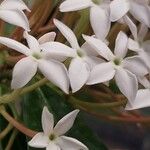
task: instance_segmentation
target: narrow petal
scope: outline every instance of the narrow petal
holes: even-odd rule
[[[29,33],[25,31],[24,33],[24,37],[27,41],[29,47],[32,52],[40,52],[40,46],[37,40],[37,39],[32,36],[28,34]]]
[[[6,10],[10,9],[14,10],[13,9],[15,10],[16,9],[22,10],[26,10],[30,11],[28,7],[26,5],[22,0],[5,0],[0,4],[2,9],[8,9]]]
[[[141,48],[138,42],[130,38],[128,40],[128,49],[132,50],[133,51],[137,52],[141,50]]]
[[[144,61],[148,68],[150,68],[150,61],[149,57],[150,57],[146,51],[142,51],[138,53],[140,54],[139,55],[143,61]]]
[[[92,70],[89,78],[87,82],[88,85],[94,85],[92,84],[102,83],[110,80],[114,77],[115,73],[115,69],[113,67],[112,63],[108,62],[110,63],[102,63],[98,65],[95,66]]]
[[[60,57],[64,56],[67,57],[76,57],[77,55],[76,51],[73,49],[61,43],[57,42],[48,42],[46,43],[45,43],[41,45],[40,46],[43,51],[46,55],[50,55],[50,57],[54,57],[52,56],[57,57],[55,56]]]
[[[112,60],[114,57],[113,53],[111,51],[106,44],[102,41],[93,37],[89,36],[82,35],[84,36],[83,37],[87,43],[89,43],[96,51],[97,49],[97,51],[99,54],[100,55],[106,59],[108,60]]]
[[[41,72],[42,72],[44,76],[54,84],[64,91],[66,93],[68,93],[69,87],[69,81],[67,71],[64,65],[63,64],[53,60],[50,61],[42,59],[40,60],[39,61],[39,68]]]
[[[97,38],[98,38],[103,41],[103,39],[104,41],[110,29],[111,22],[110,21],[109,11],[108,9],[104,9],[100,7],[95,5],[95,6],[91,8],[90,13],[90,20],[92,28]]]
[[[140,109],[141,108],[150,107],[150,89],[140,89],[142,90],[138,90],[135,100],[133,101],[132,105],[129,103],[128,102],[125,109],[128,110]]]
[[[27,31],[30,31],[29,23],[27,18],[23,12],[24,11],[16,10],[7,10],[3,9],[5,10],[0,10],[0,18],[5,21],[11,24],[22,27],[23,28]]]
[[[92,1],[90,0],[66,0],[59,6],[61,7],[59,7],[61,12],[75,11],[87,8],[91,6],[92,5]]]
[[[132,103],[134,100],[136,96],[138,89],[138,84],[136,76],[130,72],[122,68],[119,69],[118,70],[117,68],[115,77],[116,83],[118,86],[118,87],[122,93],[126,96],[131,104],[132,104]]]
[[[117,57],[122,58],[124,58],[126,56],[127,52],[128,48],[127,50],[128,42],[128,38],[126,34],[124,32],[120,31],[117,37],[115,45],[115,49],[114,53]]]
[[[146,76],[144,75],[148,74],[148,69],[143,60],[138,56],[132,56],[134,57],[129,57],[125,59],[124,58],[123,66],[128,70],[134,74],[138,76]]]
[[[50,142],[46,148],[46,150],[61,150],[59,146],[57,146],[54,142]]]
[[[77,109],[71,112],[65,116],[58,122],[54,128],[54,133],[59,136],[63,135],[64,134],[68,131],[70,130],[70,129],[73,125],[77,115],[79,113],[79,109],[78,111]]]
[[[84,144],[77,140],[73,138],[65,136],[61,136],[58,141],[59,142],[57,142],[59,146],[60,146],[62,150],[76,150],[80,149],[84,150],[88,150],[88,149]]]
[[[133,21],[126,15],[123,17],[124,22],[128,25],[128,26],[135,40],[139,39],[138,38],[137,31],[137,27]]]
[[[23,54],[28,56],[30,53],[30,49],[24,45],[20,43],[19,42],[9,38],[4,37],[0,37],[0,43],[6,46],[19,52]]]
[[[38,39],[39,44],[45,44],[43,43],[54,41],[56,37],[56,33],[54,32],[50,32],[48,33],[47,33],[42,36]]]
[[[71,62],[69,68],[68,73],[69,71],[69,77],[72,90],[73,93],[78,91],[78,90],[82,88],[82,86],[86,83],[90,73],[89,67],[83,59],[79,58],[74,58]]]
[[[93,48],[95,47],[93,47],[89,44],[86,42],[81,46],[82,51],[83,51],[87,54],[85,55],[92,56],[98,56],[98,53],[96,49]]]
[[[125,14],[129,11],[130,7],[130,3],[129,0],[113,0],[110,5],[110,20],[112,21],[116,21],[120,19],[125,15],[127,15]]]
[[[138,35],[139,42],[140,40],[142,43],[148,31],[148,27],[144,24],[141,24],[140,29]]]
[[[43,108],[42,117],[42,127],[45,135],[49,136],[49,134],[53,132],[54,123],[54,119],[53,114],[50,113],[47,107],[45,107]]]
[[[132,1],[131,4],[130,13],[140,22],[148,26],[149,28],[150,26],[150,14],[149,16],[150,12],[150,9],[148,5],[143,5],[140,3]]]
[[[87,56],[83,58],[85,62],[89,65],[91,71],[96,65],[97,65],[105,62],[106,61],[98,57],[92,56],[91,57]]]
[[[148,41],[144,41],[142,44],[143,49],[148,53],[149,53],[150,56],[150,40],[146,40]]]
[[[70,44],[72,47],[73,48],[77,50],[80,48],[76,37],[72,30],[64,24],[58,20],[56,19],[54,19],[54,23],[55,25],[60,31]]]
[[[26,58],[22,58],[20,61],[19,60],[16,64],[13,70],[13,75],[11,85],[12,89],[17,89],[22,87],[26,85],[32,78],[36,73],[37,71],[37,62],[33,60],[29,57],[24,57]]]
[[[41,132],[37,134],[28,142],[28,144],[29,146],[37,148],[43,148],[47,147],[49,143],[49,139],[47,135],[46,137],[43,132],[42,134]]]

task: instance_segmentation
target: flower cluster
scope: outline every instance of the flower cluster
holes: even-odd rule
[[[130,110],[150,106],[150,82],[148,77],[150,72],[150,40],[146,40],[145,38],[148,32],[148,28],[150,27],[150,8],[148,0],[72,0],[65,0],[60,6],[60,11],[63,12],[76,11],[89,8],[90,12],[90,23],[94,33],[92,36],[84,35],[83,36],[85,43],[80,46],[75,35],[71,29],[57,19],[53,20],[54,24],[66,39],[70,46],[64,44],[59,42],[55,41],[56,33],[54,32],[47,33],[38,39],[29,34],[29,24],[27,18],[22,10],[29,10],[22,0],[4,0],[0,5],[0,18],[7,22],[21,27],[25,29],[24,33],[24,37],[28,43],[28,47],[17,41],[6,37],[0,37],[0,43],[25,55],[25,57],[18,61],[13,70],[13,77],[11,85],[12,89],[17,89],[23,87],[31,80],[38,70],[50,81],[61,89],[66,93],[69,94],[69,87],[71,87],[71,92],[73,93],[78,91],[85,85],[90,85],[107,82],[114,78],[118,87],[122,93],[128,100],[126,107],[127,110]],[[122,31],[119,32],[115,42],[115,46],[113,49],[109,47],[109,41],[106,39],[111,27],[111,23],[116,21],[127,25],[133,35],[129,37]],[[35,137],[41,139],[42,135],[46,142],[41,147],[49,146],[47,140],[48,138],[41,134]],[[51,143],[49,147],[55,147],[52,149],[60,149],[60,148]],[[134,22],[136,21],[141,24],[139,29]],[[61,142],[64,140],[68,141],[67,137],[63,137]],[[65,60],[69,60],[69,64],[64,64]],[[49,130],[51,133],[53,125],[51,125]],[[139,89],[139,84],[142,85],[143,89]],[[44,114],[49,112],[44,109]],[[34,145],[32,141],[28,144]],[[130,50],[130,54],[128,55],[128,50]],[[50,118],[54,118],[50,114]],[[47,135],[47,131],[43,133]],[[45,127],[42,128],[46,131]]]
[[[24,37],[28,43],[28,47],[12,39],[4,37],[0,37],[0,43],[9,47],[27,56],[17,62],[13,70],[13,77],[11,85],[13,89],[17,89],[23,87],[29,82],[39,69],[44,76],[54,84],[68,94],[70,85],[73,93],[78,91],[85,85],[91,85],[108,81],[114,78],[121,92],[127,97],[128,101],[126,109],[132,109],[144,107],[150,105],[150,101],[145,103],[139,100],[139,96],[142,95],[142,99],[147,100],[147,96],[144,91],[138,90],[138,82],[141,83],[141,80],[148,80],[145,76],[149,74],[150,66],[150,60],[149,58],[150,54],[149,50],[150,46],[150,40],[144,40],[150,26],[150,9],[149,2],[145,0],[112,0],[114,1],[106,0],[65,0],[60,6],[60,11],[62,12],[75,11],[87,8],[90,8],[90,22],[95,35],[89,36],[83,35],[85,42],[82,46],[79,46],[77,39],[73,31],[64,24],[58,20],[54,18],[54,24],[60,31],[70,44],[70,47],[59,42],[54,41],[56,34],[55,32],[51,32],[44,35],[38,40],[28,33],[29,29],[29,24],[23,10],[25,9],[29,11],[28,7],[20,0],[4,0],[1,4],[0,16],[4,20],[8,22],[22,27],[25,29],[24,33]],[[106,38],[109,32],[111,25],[113,21],[118,21],[122,23],[127,24],[133,36],[133,38],[128,37],[123,31],[120,31],[116,39],[114,54],[112,52],[113,50],[109,48],[109,42]],[[131,17],[142,23],[139,30],[136,25]],[[127,55],[128,49],[135,52],[133,56],[125,57]],[[69,58],[71,58],[68,68],[62,63]],[[17,19],[11,19],[12,17]]]

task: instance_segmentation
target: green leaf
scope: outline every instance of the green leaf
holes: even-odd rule
[[[43,107],[46,106],[50,109],[48,110],[53,113],[55,117],[55,120],[56,122],[69,112],[73,110],[73,107],[68,103],[67,102],[65,97],[61,97],[55,92],[53,90],[46,86],[44,86],[44,87],[24,96],[23,105],[23,118],[25,125],[32,129],[39,131],[41,131],[41,115]],[[84,143],[89,149],[90,150],[107,150],[107,148],[102,144],[100,140],[97,136],[93,134],[92,130],[84,123],[83,118],[84,117],[82,113],[80,113],[76,120],[74,125],[72,129],[65,135],[72,137],[73,137]],[[29,150],[33,150],[34,149],[28,148]]]

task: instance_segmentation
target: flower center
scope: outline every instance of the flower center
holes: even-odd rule
[[[50,134],[49,139],[50,141],[54,141],[56,138],[57,137],[53,134]]]
[[[102,0],[92,0],[93,2],[94,3],[98,5],[100,4]]]
[[[113,63],[117,66],[119,66],[121,64],[121,60],[119,58],[115,58],[113,61]]]
[[[32,55],[33,57],[37,59],[41,59],[41,57],[40,53],[36,53],[35,51]]]
[[[80,51],[82,50],[77,50],[77,54],[79,57],[83,57],[84,56],[84,52]]]

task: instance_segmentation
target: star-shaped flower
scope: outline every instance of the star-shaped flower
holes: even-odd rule
[[[77,39],[75,35],[72,30],[65,25],[61,22],[55,19],[54,18],[54,23],[56,26],[61,32],[65,37],[71,46],[72,48],[72,52],[75,53],[71,55],[73,55],[73,58],[70,63],[68,73],[69,71],[70,85],[71,83],[72,92],[76,92],[77,91],[87,82],[90,72],[91,68],[96,64],[102,62],[103,62],[102,59],[96,57],[97,54],[98,56],[98,53],[91,48],[87,43],[85,43],[80,47],[77,41]]]
[[[1,19],[11,24],[22,27],[23,28],[27,31],[30,31],[29,23],[27,18],[23,11],[24,10],[30,11],[29,9],[22,0],[4,0],[0,5],[0,19]]]
[[[114,77],[115,77],[116,83],[118,86],[120,90],[128,99],[131,104],[134,99],[135,99],[138,88],[138,84],[137,80],[136,75],[141,76],[145,75],[148,72],[145,65],[141,59],[139,59],[141,58],[136,56],[125,58],[124,57],[126,56],[127,52],[128,36],[127,38],[126,34],[121,31],[118,35],[116,41],[115,49],[114,51],[114,55],[112,52],[106,44],[100,40],[93,37],[87,36],[83,36],[86,41],[92,46],[96,48],[98,53],[104,58],[108,61],[95,66],[92,70],[89,78],[87,82],[88,85],[90,85],[105,82],[110,80]]]
[[[144,24],[141,24],[141,26],[139,31],[139,33],[137,28],[132,22],[131,27],[132,25],[131,30],[133,34],[134,40],[130,38],[129,37],[128,47],[129,49],[138,53],[139,55],[143,60],[149,69],[150,69],[150,58],[149,60],[150,56],[150,40],[145,40],[144,42],[144,39],[148,31],[147,25],[146,27]]]
[[[149,28],[150,26],[150,8],[148,4],[148,1],[146,0],[113,0],[110,5],[110,20],[112,21],[116,21],[122,18],[127,17],[128,17],[127,14],[129,11],[131,15],[140,22],[148,26]]]
[[[88,148],[83,144],[77,140],[73,138],[65,136],[63,136],[73,125],[76,117],[79,112],[79,110],[75,110],[71,112],[65,116],[54,126],[54,118],[52,114],[48,111],[47,107],[44,107],[42,114],[42,127],[44,132],[41,132],[37,134],[33,137],[31,141],[28,142],[28,145],[32,147],[39,148],[46,148],[46,150],[77,150],[81,149],[84,150],[88,150]]]
[[[96,34],[96,37],[102,40],[104,40],[108,33],[110,29],[111,24],[110,19],[110,12],[109,8],[110,0],[65,0],[60,6],[60,11],[63,12],[74,11],[81,10],[87,8],[91,9],[90,10],[90,19],[91,25],[93,29],[95,34]]]
[[[68,93],[69,85],[68,73],[64,65],[58,61],[56,60],[61,60],[63,56],[58,51],[57,54],[53,55],[53,51],[58,48],[59,50],[61,46],[61,51],[72,50],[72,49],[62,44],[57,42],[52,42],[55,38],[56,34],[53,32],[48,33],[43,36],[38,40],[33,37],[26,32],[24,32],[24,36],[26,39],[29,46],[29,48],[22,44],[12,39],[11,39],[4,37],[0,37],[0,43],[5,45],[25,55],[27,57],[20,59],[22,60],[18,61],[13,70],[13,76],[11,86],[13,89],[17,89],[22,87],[28,83],[36,73],[38,68],[40,70],[45,77],[53,83],[60,88],[66,93]],[[47,43],[51,46],[49,47],[48,45],[47,47]]]
[[[128,110],[132,110],[146,107],[150,107],[150,81],[145,77],[143,77],[139,79],[139,81],[145,88],[146,89],[142,89],[138,90],[136,97],[131,106],[130,102],[129,104],[128,102],[125,109]]]

